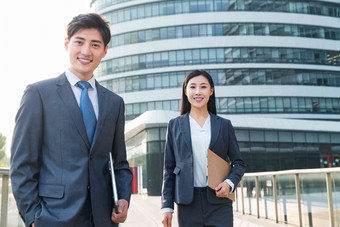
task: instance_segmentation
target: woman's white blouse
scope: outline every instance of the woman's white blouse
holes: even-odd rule
[[[198,123],[197,123],[195,119],[189,116],[190,122],[190,127],[193,155],[194,187],[207,187],[207,151],[209,147],[211,138],[211,131],[210,114],[206,120],[202,128]]]

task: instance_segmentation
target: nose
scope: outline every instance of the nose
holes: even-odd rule
[[[195,90],[195,94],[200,94],[200,88],[198,86]]]
[[[83,45],[81,49],[81,53],[85,55],[89,55],[91,53],[90,49],[90,45]]]

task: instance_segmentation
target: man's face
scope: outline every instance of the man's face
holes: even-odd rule
[[[100,33],[97,29],[93,28],[88,29],[82,29],[73,35],[69,41],[67,37],[65,40],[65,48],[68,52],[71,66],[70,65],[70,70],[78,77],[82,80],[88,81],[93,75],[93,71],[97,68],[101,60],[105,56],[107,52],[108,46],[104,47],[104,42]]]

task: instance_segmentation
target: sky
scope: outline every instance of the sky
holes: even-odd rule
[[[10,155],[10,149],[15,120],[15,116],[20,104],[20,100],[27,85],[41,80],[59,76],[62,73],[67,69],[69,64],[67,53],[64,48],[64,42],[66,35],[66,27],[73,17],[81,13],[85,13],[94,12],[94,8],[90,8],[90,0],[20,0],[10,1],[2,0],[0,4],[0,65],[0,133],[6,136],[6,153]]]

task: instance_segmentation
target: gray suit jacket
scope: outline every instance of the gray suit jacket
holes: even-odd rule
[[[193,163],[193,156],[190,129],[189,117],[188,113],[171,120],[168,125],[167,138],[164,157],[164,172],[162,192],[162,208],[174,208],[174,203],[187,205],[191,203],[193,199],[194,184]],[[209,147],[210,149],[222,158],[229,161],[230,160],[233,167],[231,172],[228,178],[234,183],[235,188],[241,179],[245,171],[246,166],[241,156],[233,128],[230,121],[210,113],[211,119],[211,141]],[[216,197],[215,191],[209,188],[207,194],[209,202],[216,204],[230,202],[230,199]]]
[[[16,120],[11,151],[11,176],[13,193],[15,197],[20,214],[27,227],[34,221],[37,227],[42,226],[59,227],[91,226],[90,215],[92,211],[93,222],[98,226],[117,226],[110,220],[113,207],[110,174],[108,168],[109,152],[113,152],[118,193],[120,199],[130,200],[132,176],[126,157],[124,134],[124,103],[122,98],[96,83],[98,95],[99,113],[97,126],[92,147],[90,147],[82,117],[81,112],[65,73],[56,78],[39,82],[28,86],[23,96]]]

